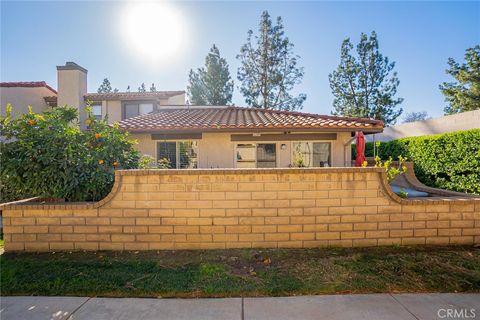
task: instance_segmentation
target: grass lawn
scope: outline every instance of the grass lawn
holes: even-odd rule
[[[472,247],[382,247],[378,248],[333,249],[280,249],[258,250],[248,249],[234,250],[142,252],[80,252],[66,253],[16,254],[6,253],[1,256],[1,295],[67,295],[151,297],[213,297],[236,296],[267,296],[311,294],[387,292],[480,292],[480,250]]]

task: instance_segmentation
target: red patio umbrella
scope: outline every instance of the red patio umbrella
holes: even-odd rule
[[[360,132],[356,132],[356,155],[355,166],[360,168],[365,160],[365,140],[363,132],[359,131]]]

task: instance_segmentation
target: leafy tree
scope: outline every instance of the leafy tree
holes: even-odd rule
[[[139,153],[133,148],[135,142],[130,139],[128,133],[122,132],[117,125],[111,126],[104,120],[96,120],[88,106],[87,111],[88,116],[86,122],[90,130],[80,131],[78,124],[78,113],[75,108],[67,107],[56,107],[42,114],[28,113],[16,118],[11,118],[11,106],[7,106],[6,117],[0,117],[0,135],[5,138],[0,144],[0,160],[2,164],[0,168],[0,202],[13,201],[19,198],[37,196],[41,197],[65,199],[69,201],[86,201],[99,200],[106,196],[110,191],[114,181],[114,170],[134,168],[138,166]]]
[[[333,104],[335,110],[331,113],[337,115],[368,118],[379,120],[383,120],[386,125],[390,125],[394,124],[403,111],[398,105],[404,100],[401,98],[396,98],[397,89],[399,82],[396,71],[389,77],[396,63],[390,61],[380,53],[377,35],[374,30],[369,37],[365,34],[361,32],[361,38],[359,43],[356,48],[357,55],[352,54],[353,46],[349,38],[344,40],[341,47],[341,60],[339,65],[335,71],[329,75],[330,87],[335,98]]]
[[[418,112],[413,112],[405,114],[403,121],[403,123],[408,123],[412,122],[425,120],[429,118],[427,112],[425,111],[420,111]]]
[[[143,82],[139,88],[138,87],[138,92],[146,92],[146,87],[144,83]]]
[[[102,83],[99,87],[97,91],[99,93],[108,93],[112,92],[112,89],[110,81],[109,82],[108,78],[105,78]]]
[[[466,63],[460,64],[456,62],[453,58],[448,58],[448,64],[450,68],[446,70],[447,74],[448,74],[455,78],[456,82],[445,82],[439,86],[445,97],[445,101],[450,104],[444,108],[445,115],[480,109],[480,45],[476,45],[475,47],[467,49],[465,55]]]
[[[220,56],[219,50],[214,44],[205,59],[205,67],[198,68],[196,72],[190,69],[189,78],[189,84],[187,88],[190,103],[198,105],[226,105],[231,103],[233,91],[233,81],[230,76],[228,62]]]
[[[149,90],[151,91],[149,92],[156,92],[157,90],[154,83],[152,83],[152,84]]]
[[[285,110],[294,110],[301,109],[306,97],[305,93],[294,96],[291,92],[295,85],[300,84],[304,74],[303,68],[297,65],[299,57],[293,53],[293,45],[285,35],[283,23],[281,17],[278,17],[274,26],[268,12],[264,11],[261,16],[259,28],[259,34],[254,36],[252,30],[248,30],[247,43],[241,47],[240,54],[236,56],[240,61],[241,65],[238,70],[237,77],[241,83],[240,90],[244,97],[247,104],[257,108]]]

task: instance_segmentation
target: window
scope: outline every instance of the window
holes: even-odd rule
[[[124,107],[123,119],[125,119],[133,117],[150,113],[154,111],[153,103],[126,103],[125,102]]]
[[[235,166],[238,168],[272,168],[276,167],[276,144],[237,144],[236,161],[237,165]]]
[[[299,154],[300,154],[303,159],[304,163],[306,167],[327,167],[331,166],[330,143],[326,142],[293,142],[293,158]]]
[[[157,142],[157,161],[163,159],[168,159],[170,168],[175,169],[192,169],[198,167],[198,141],[179,141],[175,142],[171,141]]]
[[[239,168],[255,168],[256,166],[256,152],[255,154],[256,145],[254,144],[238,144],[237,147],[237,152],[236,156],[237,166]]]
[[[92,105],[92,113],[94,117],[98,120],[101,120],[102,118],[102,108],[101,104],[95,104],[97,105]]]

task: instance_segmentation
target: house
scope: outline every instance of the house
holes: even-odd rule
[[[352,137],[356,131],[362,131],[366,134],[379,133],[383,131],[383,121],[293,112],[248,108],[233,106],[191,106],[185,104],[185,91],[94,93],[87,93],[87,70],[72,62],[68,62],[63,66],[58,66],[58,93],[43,97],[44,103],[51,106],[68,105],[79,108],[81,127],[85,128],[85,115],[84,108],[87,102],[91,103],[94,115],[100,118],[107,116],[109,123],[118,122],[121,129],[128,131],[138,142],[137,148],[141,153],[149,155],[158,160],[167,158],[171,168],[264,168],[287,167],[300,164],[307,167],[335,167],[350,166]]]
[[[32,106],[33,111],[37,113],[45,111],[50,107],[61,105],[76,106],[79,110],[81,129],[85,129],[85,121],[86,114],[84,110],[87,102],[91,104],[94,115],[99,118],[108,115],[108,122],[112,123],[120,121],[126,118],[155,111],[162,105],[185,105],[185,91],[167,91],[147,92],[87,93],[87,70],[73,62],[68,62],[63,66],[57,66],[58,90],[55,90],[43,81],[37,82],[4,82],[0,83],[1,106],[3,115],[7,103],[11,103],[14,107],[14,114],[28,112],[28,105]]]
[[[138,147],[141,152],[152,156],[157,159],[168,158],[173,168],[260,168],[287,167],[295,163],[295,157],[300,157],[306,167],[334,167],[348,166],[351,158],[351,150],[350,146],[355,130],[369,133],[382,132],[383,122],[364,119],[336,117],[312,114],[230,106],[166,106],[153,113],[125,119],[119,122],[120,128],[129,131],[139,142]]]
[[[58,92],[43,81],[37,81],[35,82],[0,82],[0,105],[1,115],[5,117],[5,106],[9,103],[15,106],[13,111],[13,115],[28,113],[28,106],[32,106],[32,112],[39,113],[43,112],[49,108],[49,104],[44,98],[52,95],[56,96]]]

